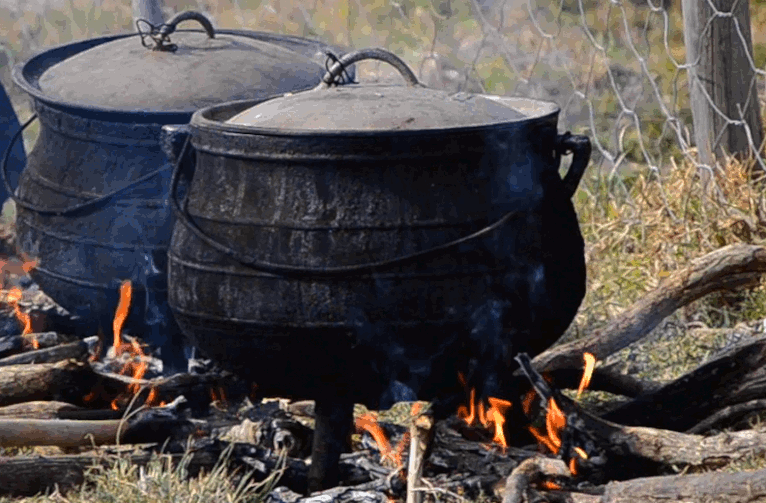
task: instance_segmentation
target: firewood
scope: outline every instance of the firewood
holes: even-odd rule
[[[0,446],[9,447],[52,445],[65,448],[95,445],[162,443],[169,439],[184,440],[195,428],[194,424],[178,416],[177,404],[181,401],[176,401],[172,406],[141,410],[124,420],[84,421],[53,419],[0,419]]]
[[[0,446],[7,447],[16,447],[50,445],[62,447],[75,447],[93,445],[115,444],[121,421],[117,420],[105,421],[83,421],[31,419],[0,419]]]
[[[578,456],[577,463],[585,472],[594,472],[610,481],[628,476],[657,475],[662,471],[676,466],[718,467],[747,456],[766,454],[766,433],[750,430],[706,437],[641,426],[623,426],[592,415],[551,387],[533,367],[528,357],[522,353],[517,359],[536,391],[546,403],[552,398],[566,417],[566,425],[562,434],[562,446],[559,453],[567,463],[575,456],[574,447],[582,448],[589,456],[586,461]]]
[[[698,423],[694,426],[685,431],[686,433],[695,434],[700,434],[712,429],[718,425],[725,422],[731,422],[742,417],[747,414],[756,411],[766,410],[766,399],[755,399],[747,402],[725,407],[706,419]]]
[[[310,448],[313,434],[313,430],[293,419],[284,414],[258,421],[252,421],[247,419],[230,428],[220,439],[231,442],[246,442],[277,451],[285,450],[288,456],[304,458],[310,455]]]
[[[23,365],[14,365],[0,368],[0,406],[32,401],[56,400],[76,404],[82,404],[82,398],[90,392],[97,379],[87,364],[69,360],[51,364]]]
[[[40,419],[59,419],[62,412],[82,411],[84,409],[68,403],[52,401],[32,401],[30,402],[22,403],[0,407],[0,418],[6,419],[15,418]]]
[[[654,290],[646,295],[606,325],[588,337],[554,347],[538,355],[532,362],[541,373],[564,368],[576,369],[581,367],[582,354],[588,352],[602,360],[642,338],[674,311],[712,292],[723,290],[734,290],[758,285],[761,277],[766,270],[766,248],[753,245],[737,244],[721,248],[693,261],[684,269],[674,272]]]
[[[641,379],[628,375],[619,373],[614,367],[595,368],[588,389],[592,391],[603,391],[632,398],[655,391],[661,387],[660,383]],[[577,369],[560,369],[550,372],[548,375],[559,388],[572,389],[577,389],[582,377],[582,368]]]
[[[621,424],[648,426],[679,431],[685,431],[708,418],[726,406],[766,397],[766,380],[763,368],[766,364],[766,337],[760,337],[747,343],[738,345],[708,362],[654,391],[640,396],[631,401],[604,415],[604,419]]]
[[[42,349],[29,351],[0,359],[0,367],[4,366],[13,365],[39,363],[52,363],[71,359],[81,361],[85,360],[93,350],[98,340],[98,336],[93,336],[79,341],[58,345]]]
[[[746,503],[766,500],[766,468],[757,471],[733,473],[718,472],[695,475],[681,475],[643,478],[620,482],[612,482],[606,485],[605,492],[600,501],[604,503],[666,503],[676,501],[714,501],[720,503]]]
[[[413,418],[409,429],[410,435],[409,456],[408,461],[406,503],[421,503],[423,494],[419,491],[422,482],[421,480],[425,459],[426,452],[430,451],[429,444],[434,438],[432,433],[433,423],[433,418],[426,414]]]
[[[513,471],[508,477],[503,492],[503,503],[522,503],[528,500],[526,493],[532,484],[537,483],[549,478],[556,477],[569,477],[570,473],[565,463],[558,459],[553,459],[541,457],[533,457],[524,461],[517,467]]]
[[[231,374],[215,372],[200,374],[179,373],[172,376],[153,379],[139,379],[108,372],[95,372],[101,379],[102,386],[110,390],[118,390],[111,398],[126,390],[132,385],[138,385],[141,390],[137,399],[137,403],[144,403],[151,392],[156,402],[168,402],[179,396],[185,396],[189,401],[189,407],[195,411],[205,410],[211,402],[211,390],[220,388],[231,389],[233,384],[236,383]]]
[[[265,503],[325,503],[329,502],[338,503],[388,503],[391,499],[380,489],[382,484],[378,482],[374,482],[360,487],[337,487],[327,490],[315,493],[307,497],[301,495],[285,487],[280,487],[271,492],[265,499]]]

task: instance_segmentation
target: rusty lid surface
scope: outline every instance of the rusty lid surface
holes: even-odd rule
[[[319,63],[294,51],[260,40],[229,34],[214,34],[211,24],[205,31],[191,31],[175,32],[165,46],[171,50],[156,50],[144,46],[140,34],[101,44],[67,58],[53,65],[40,75],[37,84],[46,96],[71,104],[124,111],[189,112],[225,101],[263,97],[311,88],[317,85],[325,71]],[[185,14],[187,19],[200,19],[182,12],[174,20]],[[148,45],[155,46],[150,38]]]
[[[378,49],[368,49],[348,54],[325,75],[323,84],[311,90],[287,95],[268,100],[244,111],[227,120],[226,124],[295,131],[380,131],[458,128],[502,124],[543,116],[558,112],[556,104],[534,100],[462,93],[452,93],[427,88],[419,84],[405,63],[391,53]],[[379,59],[393,64],[406,80],[407,85],[348,85],[333,88],[328,85],[342,70],[344,66],[364,59]]]

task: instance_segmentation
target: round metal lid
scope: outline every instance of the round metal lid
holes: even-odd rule
[[[462,93],[452,94],[422,86],[404,62],[394,55],[381,49],[367,49],[346,55],[325,76],[321,85],[309,91],[286,95],[268,100],[246,110],[227,120],[226,123],[261,128],[300,131],[381,131],[438,129],[483,126],[513,122],[547,115],[558,111],[558,107],[552,103],[516,98],[508,98]],[[385,61],[396,67],[407,82],[408,86],[376,85],[347,85],[340,87],[329,87],[345,66],[363,59],[377,59]]]
[[[315,87],[325,72],[321,65],[307,57],[274,44],[242,36],[227,34],[215,34],[207,19],[198,13],[186,12],[178,15],[162,27],[168,32],[155,37],[156,48],[144,47],[142,36],[129,37],[95,46],[51,66],[37,79],[40,90],[53,99],[82,106],[124,111],[188,112],[226,101],[263,97]],[[175,31],[175,24],[186,19],[194,19],[203,23],[205,31],[174,32],[171,45],[167,36]]]

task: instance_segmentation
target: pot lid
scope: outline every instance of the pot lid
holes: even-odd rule
[[[262,102],[228,119],[225,123],[268,129],[322,131],[378,131],[439,129],[484,126],[514,122],[558,112],[556,104],[534,100],[462,93],[451,93],[427,88],[419,84],[415,76],[403,61],[393,54],[381,49],[366,49],[345,55],[323,78],[323,83],[311,90],[294,94],[289,94]],[[364,59],[377,59],[392,64],[405,78],[407,85],[345,85],[341,87],[331,87],[346,66]]]
[[[68,103],[120,111],[191,112],[201,108],[226,101],[264,97],[314,87],[325,72],[321,65],[307,57],[272,43],[232,34],[215,34],[208,19],[196,12],[183,12],[149,35],[145,33],[108,42],[83,51],[48,68],[38,79],[39,88],[49,97]],[[205,31],[174,32],[176,24],[187,19],[197,20],[205,27]],[[169,37],[172,32],[172,44]]]

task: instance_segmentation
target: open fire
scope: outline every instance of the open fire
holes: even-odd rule
[[[547,403],[545,419],[545,432],[531,424],[528,429],[538,442],[542,446],[552,453],[558,455],[562,445],[561,434],[567,424],[565,416],[554,399],[550,398]],[[591,353],[584,353],[583,357],[584,363],[584,369],[577,393],[578,399],[589,384],[597,361]],[[530,414],[532,402],[537,393],[531,389],[525,398],[525,413]],[[571,457],[569,461],[569,469],[572,475],[577,475],[577,457]],[[578,457],[582,459],[589,459],[587,454],[579,445],[572,448]]]

